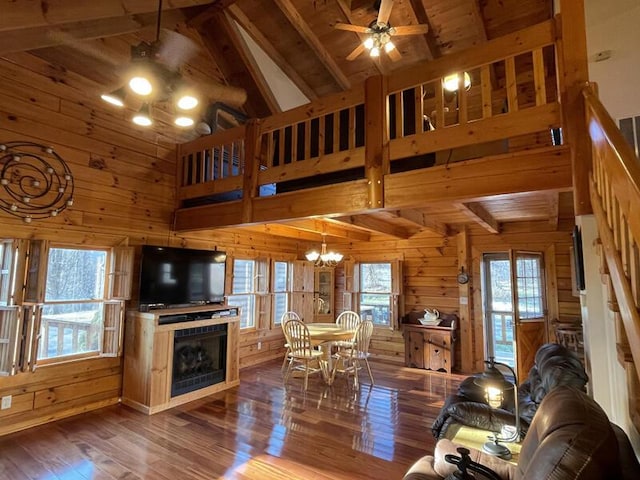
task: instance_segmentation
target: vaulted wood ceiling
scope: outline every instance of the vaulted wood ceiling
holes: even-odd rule
[[[199,87],[208,97],[210,103],[222,102],[252,117],[265,117],[280,110],[276,98],[241,35],[241,27],[308,99],[313,99],[356,86],[372,75],[385,74],[463,50],[552,17],[552,0],[394,0],[389,22],[393,26],[428,24],[427,34],[393,37],[401,58],[394,62],[384,53],[376,60],[363,53],[351,62],[346,57],[363,42],[360,34],[334,28],[336,22],[367,26],[377,17],[376,0],[172,0],[163,2],[162,26],[192,38],[201,48],[181,69],[183,76]],[[0,7],[0,56],[32,69],[49,69],[52,76],[66,75],[63,81],[72,81],[83,94],[93,98],[122,85],[121,70],[130,61],[130,46],[155,39],[158,0],[119,0],[48,2],[16,0]],[[416,210],[384,212],[375,215],[297,222],[286,226],[270,225],[250,228],[309,240],[318,239],[318,231],[349,240],[364,240],[372,233],[407,239],[417,232],[427,230],[439,235],[447,234],[453,224],[476,223],[490,231],[499,231],[502,223],[516,221],[547,221],[557,225],[558,219],[572,217],[571,194],[541,192],[479,202],[439,205],[432,204]],[[169,106],[156,105],[154,133],[161,141],[178,143],[194,137],[195,133],[182,133],[170,124]],[[140,105],[129,104],[129,114]]]

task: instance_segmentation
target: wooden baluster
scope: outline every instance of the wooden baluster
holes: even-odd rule
[[[518,111],[518,99],[517,84],[515,66],[515,57],[512,56],[505,59],[506,80],[506,84],[508,105],[508,113],[514,113]]]
[[[267,137],[266,157],[265,161],[265,165],[269,168],[273,167],[274,153],[274,133],[271,131],[266,133]]]
[[[402,138],[404,135],[404,122],[403,101],[403,97],[402,92],[396,92],[394,96],[395,106],[395,128],[396,138]]]
[[[285,163],[285,130],[284,128],[280,128],[277,132],[278,132],[278,152],[279,166],[283,166]]]
[[[296,123],[292,125],[291,130],[291,162],[293,163],[297,161],[298,160],[297,156],[298,144],[298,123]]]
[[[348,109],[349,114],[348,137],[348,149],[350,150],[355,148],[355,106],[353,106]]]
[[[629,242],[630,234],[628,224],[626,219],[623,213],[619,210],[620,247],[620,254],[623,267],[626,276],[629,278],[630,274],[630,249]]]
[[[319,137],[318,141],[319,157],[324,156],[325,150],[325,140],[326,128],[325,115],[319,117]]]
[[[490,65],[483,65],[481,68],[481,86],[482,108],[482,118],[484,119],[492,117],[492,95],[491,72]]]
[[[621,233],[620,218],[620,208],[619,203],[617,197],[613,194],[612,201],[612,227],[614,238],[614,244],[617,251],[620,252],[621,246],[620,237]]]
[[[629,231],[630,239],[630,278],[633,300],[636,308],[640,308],[640,254],[637,242],[633,238]]]
[[[538,106],[546,104],[546,97],[545,70],[543,54],[543,47],[536,49],[532,51],[533,59],[533,69],[536,98],[536,106]]]
[[[441,80],[435,82],[435,97],[436,119],[436,128],[442,128],[446,126],[445,122],[444,101],[444,94],[442,82]]]
[[[341,112],[337,111],[333,113],[333,148],[332,153],[337,153],[340,149],[340,113]]]
[[[464,75],[460,73],[458,80],[457,101],[458,99],[458,122],[461,126],[468,122],[468,110],[467,91],[464,84]]]
[[[308,159],[311,158],[311,120],[307,120],[304,124],[304,159]]]
[[[425,125],[424,117],[423,94],[423,85],[419,85],[414,88],[414,97],[415,119],[415,133],[419,134],[424,132],[424,123]]]

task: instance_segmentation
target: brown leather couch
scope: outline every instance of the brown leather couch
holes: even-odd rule
[[[640,479],[640,466],[626,435],[620,428],[610,423],[606,415],[599,405],[585,393],[572,387],[560,386],[555,388],[546,395],[539,407],[523,442],[517,465],[513,464],[471,448],[471,459],[492,469],[504,480],[578,479],[582,480],[611,479],[635,480]],[[422,457],[409,470],[403,480],[423,480],[440,479],[456,471],[457,467],[444,461],[445,454],[456,454],[456,445],[446,438],[437,442],[435,455]]]

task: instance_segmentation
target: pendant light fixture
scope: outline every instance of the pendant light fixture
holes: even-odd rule
[[[322,236],[322,240],[321,249],[319,253],[316,249],[306,252],[305,257],[308,261],[313,262],[315,266],[320,267],[334,267],[343,259],[343,255],[339,253],[332,251],[327,251],[326,236],[323,232]]]

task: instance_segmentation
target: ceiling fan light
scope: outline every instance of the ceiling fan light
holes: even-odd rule
[[[443,85],[444,89],[450,92],[454,92],[458,90],[460,77],[458,73],[445,76],[443,80]],[[468,72],[464,72],[464,87],[467,91],[471,86],[471,80],[470,76]]]
[[[373,57],[379,57],[380,55],[380,51],[379,47],[375,46],[370,50],[370,56]]]
[[[112,105],[119,107],[124,107],[124,99],[126,95],[124,88],[120,88],[112,92],[106,93],[101,95],[102,100]]]
[[[143,104],[140,110],[136,113],[132,119],[133,123],[140,126],[146,127],[151,126],[153,122],[150,115],[150,109],[148,104]]]
[[[373,48],[374,44],[374,41],[372,37],[368,37],[363,43],[364,47],[369,50]]]
[[[146,77],[140,76],[133,76],[129,82],[129,86],[133,92],[139,95],[144,96],[150,95],[153,90],[152,84]]]
[[[385,45],[384,48],[386,53],[388,53],[394,49],[395,47],[394,43],[393,42],[389,40]]]
[[[190,110],[194,108],[199,104],[199,100],[193,95],[185,94],[178,99],[176,103],[177,107],[182,110]]]
[[[185,128],[190,127],[194,125],[194,121],[192,118],[185,116],[180,116],[176,118],[175,118],[174,122],[177,126]]]

